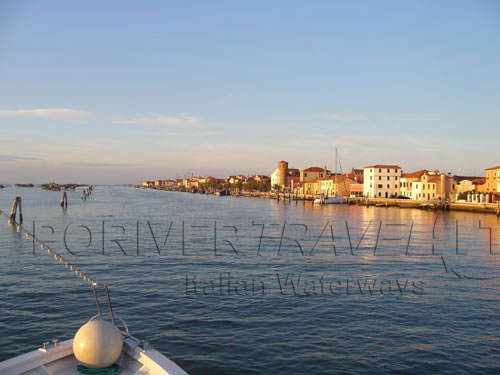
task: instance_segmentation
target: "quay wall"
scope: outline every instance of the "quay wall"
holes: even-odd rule
[[[436,210],[448,210],[483,213],[491,213],[500,216],[500,202],[494,203],[481,203],[459,202],[429,201],[418,201],[407,199],[379,198],[373,198],[357,197],[347,199],[346,204],[353,204],[369,206],[409,208]],[[231,195],[235,196],[282,200],[286,202],[299,201],[308,202],[312,203],[316,198],[320,198],[320,194],[299,194],[283,192],[260,192],[240,191],[238,192],[232,192]]]

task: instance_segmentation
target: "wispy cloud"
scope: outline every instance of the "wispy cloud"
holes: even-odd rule
[[[200,119],[196,117],[188,115],[183,115],[176,117],[161,116],[153,117],[142,117],[124,120],[115,120],[112,122],[116,124],[133,125],[144,125],[167,126],[191,126],[199,123]]]
[[[0,161],[15,161],[28,160],[26,161],[33,160],[40,160],[39,158],[33,157],[25,157],[13,155],[5,154],[0,154]]]
[[[24,117],[47,118],[59,118],[80,117],[88,115],[90,113],[86,110],[81,110],[62,108],[47,108],[45,109],[26,109],[18,110],[0,109],[0,116],[5,117]]]
[[[72,162],[70,163],[64,163],[64,165],[67,165],[72,167],[93,168],[125,168],[138,166],[136,164],[128,163],[118,163],[96,162]]]
[[[323,114],[322,113],[321,118],[327,119],[340,120],[350,120],[348,121],[357,120],[361,120],[365,118],[363,114],[359,113],[351,112],[335,112],[333,113],[329,113]]]

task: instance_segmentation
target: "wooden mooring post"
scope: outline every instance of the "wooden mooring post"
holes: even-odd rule
[[[68,203],[67,198],[67,194],[64,190],[64,192],[62,192],[61,199],[60,203],[61,207],[67,207]]]
[[[11,210],[9,218],[10,223],[11,222],[15,222],[16,217],[17,213],[17,209],[19,208],[19,224],[23,224],[22,206],[22,202],[21,197],[15,197]]]

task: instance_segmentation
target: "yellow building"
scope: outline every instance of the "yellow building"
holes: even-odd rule
[[[478,186],[478,191],[483,192],[489,193],[500,192],[500,166],[495,166],[497,167],[493,167],[486,169],[486,182],[482,185]]]
[[[425,173],[422,177],[420,181],[421,185],[421,196],[417,199],[424,200],[432,200],[436,199],[443,200],[454,200],[456,196],[456,188],[457,184],[453,177],[447,174],[443,173],[434,173],[436,174]]]
[[[400,181],[400,195],[407,197],[411,199],[417,199],[418,194],[417,190],[418,184],[416,185],[414,184],[419,182],[424,173],[429,173],[425,169],[412,173],[406,173],[402,174]]]
[[[304,193],[308,195],[311,194],[316,195],[321,193],[321,185],[317,179],[315,180],[304,182],[303,186],[304,188]]]
[[[317,180],[320,186],[320,192],[324,195],[329,197],[342,196],[350,196],[350,184],[357,184],[356,181],[344,175],[342,176],[332,176],[320,179]]]

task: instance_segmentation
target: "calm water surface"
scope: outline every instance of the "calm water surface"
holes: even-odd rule
[[[408,209],[343,206],[316,207],[308,204],[251,198],[235,198],[141,190],[122,187],[97,187],[87,201],[80,201],[81,191],[69,192],[69,209],[59,208],[60,193],[26,188],[0,189],[0,210],[8,212],[15,196],[23,196],[24,225],[31,232],[34,224],[37,236],[96,280],[109,285],[115,313],[125,319],[133,335],[146,340],[192,374],[298,374],[447,373],[451,374],[498,373],[500,369],[499,311],[500,255],[499,220],[492,214],[440,213]],[[90,286],[44,253],[27,238],[8,225],[5,216],[0,216],[0,360],[37,348],[44,340],[72,338],[78,327],[96,313]]]

